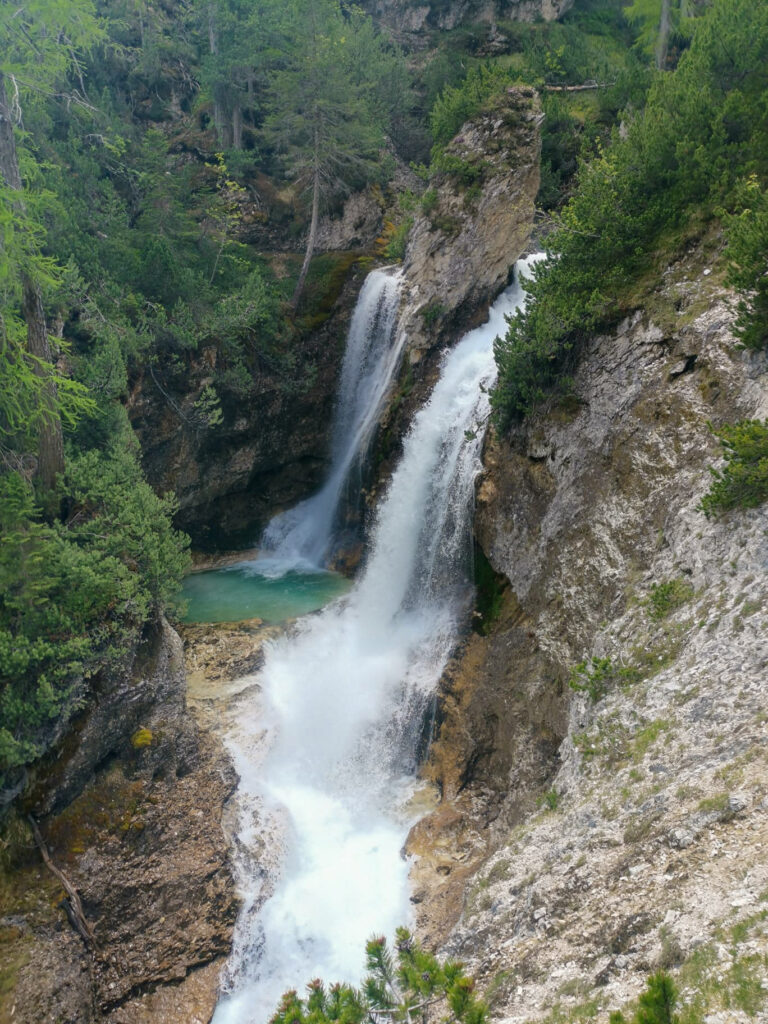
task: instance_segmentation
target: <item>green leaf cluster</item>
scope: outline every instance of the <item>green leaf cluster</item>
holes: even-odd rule
[[[700,508],[708,518],[716,516],[735,508],[756,508],[768,500],[768,421],[746,420],[722,427],[714,432],[721,442],[725,465],[722,469],[711,469],[713,481],[709,491],[701,501]]]
[[[736,333],[746,347],[759,351],[768,347],[768,244],[768,193],[754,173],[744,183],[738,194],[740,210],[726,219],[727,256],[728,260],[727,283],[741,294],[737,308]]]
[[[393,952],[383,937],[372,938],[366,945],[366,965],[368,973],[360,989],[344,984],[335,984],[328,987],[318,978],[309,984],[307,998],[302,998],[294,991],[286,992],[278,1009],[271,1019],[271,1024],[325,1024],[332,1021],[341,1024],[373,1024],[383,1018],[397,1022],[424,1020],[432,1012],[440,1011],[446,1024],[486,1024],[488,1008],[475,994],[475,982],[466,975],[458,962],[448,960],[441,963],[434,955],[424,950],[405,928],[398,928]]]

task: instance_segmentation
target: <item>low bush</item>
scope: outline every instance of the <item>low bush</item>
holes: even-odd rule
[[[724,513],[735,508],[756,508],[768,499],[768,421],[746,420],[725,427],[715,432],[721,443],[726,464],[722,470],[710,469],[714,479],[709,491],[701,501],[700,508],[708,518]]]

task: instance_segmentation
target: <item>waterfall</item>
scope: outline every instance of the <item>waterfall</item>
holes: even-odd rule
[[[322,566],[328,554],[344,489],[355,469],[359,469],[366,454],[381,411],[383,401],[399,364],[404,336],[394,337],[402,278],[401,271],[377,269],[369,274],[361,291],[350,326],[342,368],[332,431],[331,466],[326,482],[318,493],[286,512],[275,517],[264,532],[261,543],[264,554],[254,565],[263,575],[282,575],[291,569]]]
[[[494,303],[488,323],[466,335],[446,357],[430,400],[414,417],[401,458],[376,516],[365,570],[350,593],[270,646],[259,678],[264,706],[244,708],[230,742],[240,776],[241,851],[247,851],[255,838],[248,808],[259,800],[284,822],[283,870],[274,892],[256,914],[258,879],[246,852],[240,857],[241,885],[247,898],[238,923],[227,988],[214,1017],[215,1024],[263,1024],[287,987],[301,989],[311,979],[359,981],[365,940],[374,933],[391,935],[397,925],[409,922],[408,864],[400,853],[410,824],[407,799],[413,793],[417,746],[424,714],[470,605],[469,565],[474,487],[489,402],[487,393],[495,378],[493,339],[506,328],[504,317],[521,304],[524,293],[517,282]],[[259,764],[252,738],[266,728],[273,741]]]

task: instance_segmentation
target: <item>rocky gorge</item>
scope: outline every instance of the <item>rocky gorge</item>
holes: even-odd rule
[[[671,970],[685,1002],[713,1024],[754,1019],[768,991],[768,872],[763,851],[768,832],[765,698],[767,517],[761,508],[709,519],[700,506],[720,452],[713,430],[730,421],[768,418],[768,363],[764,354],[746,350],[734,334],[736,297],[724,282],[722,233],[712,228],[692,237],[614,329],[588,340],[569,389],[510,427],[487,432],[472,518],[478,598],[442,675],[421,770],[423,815],[408,836],[415,931],[425,945],[467,962],[497,1021],[601,1020],[637,997],[651,970]],[[237,833],[237,773],[224,743],[245,704],[259,697],[265,652],[296,625],[253,621],[175,628],[156,616],[123,664],[93,680],[68,732],[33,770],[2,847],[0,1022],[210,1022],[242,902],[235,882],[237,857],[249,857],[262,887],[251,909],[258,909],[278,877],[278,833],[260,836],[248,851]],[[155,489],[179,495],[178,521],[201,549],[252,543],[269,518],[314,490],[326,471],[329,427],[344,335],[380,228],[383,209],[370,192],[353,195],[340,215],[321,224],[319,247],[339,257],[332,298],[319,322],[300,334],[297,361],[306,378],[286,383],[284,368],[263,365],[249,399],[224,391],[219,417],[207,417],[204,397],[220,358],[215,346],[196,353],[185,376],[175,367],[133,374],[127,406]],[[367,471],[365,520],[386,492],[416,413],[425,403],[450,351],[509,281],[513,262],[530,249],[540,168],[542,107],[535,89],[512,86],[461,128],[416,199],[405,254],[400,330],[407,336],[400,373],[382,415]],[[408,32],[453,28],[467,18],[557,16],[568,4],[408,5],[382,3],[376,13]]]

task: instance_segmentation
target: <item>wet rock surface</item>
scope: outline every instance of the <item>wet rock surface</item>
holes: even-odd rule
[[[337,254],[338,272],[349,276],[329,318],[293,343],[295,366],[287,370],[264,360],[254,372],[253,384],[245,396],[216,385],[219,359],[216,347],[206,348],[183,368],[164,367],[142,373],[132,383],[128,403],[129,414],[141,446],[143,467],[152,486],[160,493],[174,491],[179,503],[176,524],[191,535],[194,547],[209,550],[253,544],[273,513],[298,501],[320,486],[327,467],[329,431],[347,328],[366,272],[354,264],[359,253]],[[221,401],[221,423],[207,423],[199,402],[206,388],[215,385]]]
[[[422,934],[468,962],[489,995],[494,1015],[509,1022],[536,1019],[588,1004],[600,1020],[640,992],[650,971],[662,965],[675,971],[687,1000],[705,976],[719,979],[707,996],[713,1020],[747,1020],[735,995],[726,995],[739,972],[752,972],[757,992],[768,939],[760,912],[768,881],[763,845],[768,837],[765,703],[768,515],[765,510],[732,512],[722,520],[707,520],[698,507],[719,452],[708,425],[768,414],[768,368],[765,357],[742,351],[731,333],[733,310],[713,279],[701,280],[702,253],[694,253],[670,269],[658,296],[609,337],[595,338],[576,375],[573,399],[552,405],[504,438],[490,438],[478,495],[476,534],[493,568],[506,579],[486,635],[470,636],[445,675],[440,729],[426,773],[442,787],[443,803],[411,835],[410,848],[425,855],[414,873],[416,912]],[[720,947],[730,933],[738,936],[721,955]]]

